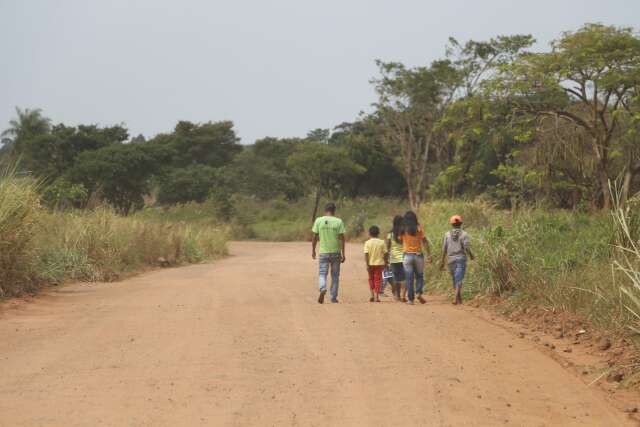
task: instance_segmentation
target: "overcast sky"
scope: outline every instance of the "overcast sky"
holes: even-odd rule
[[[565,30],[576,29],[587,21],[637,27],[640,22],[640,0],[437,0],[200,0],[55,0],[0,0],[0,130],[14,115],[14,107],[40,108],[56,123],[126,124],[132,135],[141,133],[148,137],[171,130],[178,120],[204,121],[233,120],[244,144],[265,136],[304,136],[309,129],[332,127],[344,121],[352,121],[376,99],[369,80],[376,75],[375,59],[401,61],[411,65],[423,65],[443,55],[447,37],[483,40],[499,34],[531,33],[543,47]]]

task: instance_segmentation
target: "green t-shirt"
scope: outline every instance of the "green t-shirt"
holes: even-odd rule
[[[320,244],[319,245],[319,254],[328,253],[340,253],[341,251],[339,236],[340,235],[345,233],[345,227],[343,221],[339,218],[332,216],[323,216],[316,219],[312,228],[312,232],[319,235]]]

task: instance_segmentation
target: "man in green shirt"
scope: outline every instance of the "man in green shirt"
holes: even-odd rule
[[[325,207],[325,212],[324,216],[318,217],[315,221],[312,228],[313,235],[312,244],[312,258],[316,260],[316,248],[318,241],[320,242],[319,249],[319,292],[318,303],[323,304],[326,292],[326,285],[329,268],[331,268],[331,303],[338,303],[338,295],[340,266],[345,260],[345,237],[344,239],[345,227],[343,221],[339,218],[335,216],[336,206],[332,203],[328,203]]]

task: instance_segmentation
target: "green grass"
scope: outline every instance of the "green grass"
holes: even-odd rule
[[[311,233],[313,202],[310,198],[288,203],[280,200],[264,203],[244,200],[238,203],[244,216],[239,218],[240,230],[244,230],[244,237],[253,239],[271,241],[302,241],[311,239]],[[337,215],[344,220],[347,230],[347,237],[352,241],[362,241],[370,225],[378,225],[383,231],[390,229],[392,217],[396,214],[403,214],[408,208],[406,202],[393,199],[379,198],[350,199],[336,200],[337,210]],[[329,200],[321,200],[318,215],[322,214],[323,205]]]
[[[500,296],[506,310],[518,310],[534,306],[550,311],[574,313],[602,330],[613,332],[626,332],[635,320],[625,305],[630,302],[621,291],[621,286],[629,285],[620,274],[616,274],[612,267],[616,234],[611,215],[607,213],[588,214],[565,211],[523,210],[514,212],[494,209],[481,203],[437,202],[423,205],[420,210],[420,217],[434,248],[435,263],[427,269],[427,281],[439,292],[451,292],[450,276],[436,269],[441,253],[441,238],[448,228],[447,218],[454,213],[461,214],[465,220],[465,228],[472,237],[472,247],[477,259],[469,263],[464,290],[464,297]]]

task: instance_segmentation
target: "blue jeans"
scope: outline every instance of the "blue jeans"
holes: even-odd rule
[[[463,281],[466,270],[466,259],[462,258],[454,261],[448,264],[449,270],[452,277],[454,290],[462,286]]]
[[[407,292],[407,296],[410,301],[414,300],[416,294],[420,296],[423,292],[424,282],[424,254],[404,253],[403,263],[405,274]],[[415,288],[414,285],[414,276],[415,278]]]
[[[331,300],[337,300],[338,295],[341,260],[341,253],[321,253],[319,256],[319,291],[326,291],[327,279],[329,268],[331,269]]]

